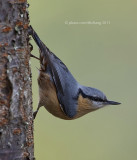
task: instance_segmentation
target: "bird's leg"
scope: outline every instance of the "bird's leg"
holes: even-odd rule
[[[30,55],[30,56],[38,60],[41,60],[39,58],[31,54]]]
[[[39,104],[38,105],[37,109],[33,114],[33,118],[35,119],[40,107],[42,106]]]

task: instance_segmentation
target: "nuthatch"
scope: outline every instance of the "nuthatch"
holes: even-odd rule
[[[112,101],[107,100],[107,99],[103,92],[100,91],[94,88],[88,87],[81,85],[77,82],[64,63],[53,53],[52,53],[40,39],[36,33],[30,25],[29,32],[29,33],[33,38],[38,46],[40,50],[40,62],[41,66],[38,79],[39,91],[39,102],[38,107],[36,112],[34,112],[34,119],[40,107],[43,106],[52,114],[57,117],[68,120],[75,119],[80,117],[90,112],[94,111],[103,107],[107,105],[116,105],[120,104],[120,103]]]

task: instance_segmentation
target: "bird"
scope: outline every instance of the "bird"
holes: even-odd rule
[[[34,113],[34,120],[41,106],[44,106],[47,110],[47,111],[56,117],[66,120],[71,120],[79,118],[90,112],[95,111],[109,105],[118,105],[122,103],[108,100],[105,94],[101,91],[95,88],[89,87],[84,86],[77,82],[77,81],[73,76],[65,64],[52,52],[49,49],[40,39],[38,35],[32,27],[30,24],[28,32],[30,36],[32,36],[34,40],[39,48],[40,54],[40,58],[36,58],[40,60],[40,66],[38,79],[39,93],[39,101],[37,109]]]

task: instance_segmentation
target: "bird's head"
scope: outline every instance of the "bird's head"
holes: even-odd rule
[[[89,87],[86,87],[82,86],[80,91],[82,95],[84,98],[88,98],[91,102],[92,104],[92,108],[96,110],[97,109],[101,108],[108,105],[117,105],[121,104],[121,103],[113,101],[108,100],[104,93],[97,89]]]

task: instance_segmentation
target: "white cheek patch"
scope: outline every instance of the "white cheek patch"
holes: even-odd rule
[[[94,101],[92,101],[94,107],[97,108],[98,108],[98,102]]]
[[[100,108],[104,106],[102,102],[92,101],[94,107],[96,108]]]

